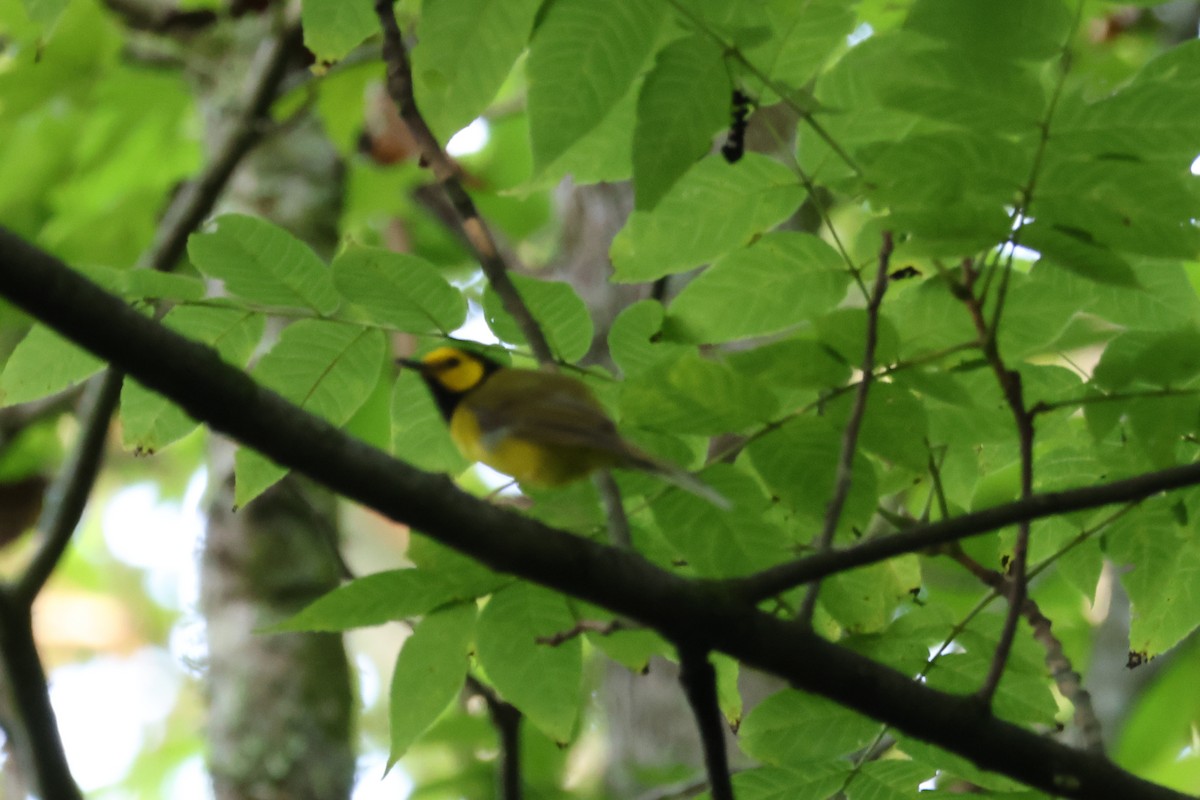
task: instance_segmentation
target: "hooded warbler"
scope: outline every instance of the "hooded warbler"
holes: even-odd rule
[[[575,378],[555,373],[507,367],[474,352],[451,347],[439,347],[418,360],[400,359],[399,363],[417,370],[431,391],[438,408],[449,425],[451,438],[463,455],[532,486],[551,487],[577,480],[599,469],[624,468],[648,471],[725,509],[730,503],[713,489],[680,468],[655,458],[623,439],[601,404],[586,385]]]

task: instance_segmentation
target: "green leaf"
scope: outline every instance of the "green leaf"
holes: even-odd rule
[[[623,309],[613,322],[608,332],[608,344],[610,356],[626,379],[655,368],[662,361],[680,357],[691,348],[663,341],[659,335],[665,314],[662,304],[656,300],[646,299],[632,304]]]
[[[380,22],[370,3],[347,3],[340,0],[303,0],[301,15],[305,45],[321,62],[331,62],[339,60],[366,39],[379,31]]]
[[[994,702],[996,714],[1006,720],[1023,723],[1053,725],[1058,710],[1046,671],[1044,650],[1037,644],[1027,626],[1022,623],[1004,674],[998,687]],[[955,643],[965,651],[943,654],[928,673],[927,684],[934,688],[960,694],[976,691],[986,676],[993,659],[1003,620],[1002,614],[991,614],[979,618],[955,637]]]
[[[687,353],[670,363],[662,363],[659,368],[628,379],[621,384],[620,406],[623,422],[641,428],[672,433],[715,434],[742,430],[755,424],[768,422],[779,404],[766,387],[720,363],[705,359],[694,353]]]
[[[1045,800],[1040,796],[1029,798],[1016,792],[1022,785],[1004,776],[978,768],[966,759],[916,739],[898,735],[901,749],[915,761],[937,769],[949,777],[957,778],[991,792],[982,796],[1008,800]]]
[[[1200,413],[1194,396],[1185,395],[1133,399],[1116,407],[1122,413],[1122,421],[1127,425],[1130,438],[1131,452],[1144,454],[1148,464],[1156,468],[1164,468],[1193,461],[1194,452],[1189,440],[1200,425]]]
[[[811,762],[800,768],[772,767],[759,767],[737,772],[732,777],[733,785],[739,800],[826,800],[840,791],[847,778],[847,770],[835,762]]]
[[[833,495],[835,474],[841,448],[841,435],[823,419],[800,417],[751,443],[746,451],[750,461],[774,493],[818,531],[823,522],[827,504]],[[874,471],[869,463],[860,455],[854,459],[851,485],[838,530],[843,532],[864,527],[874,513],[877,496],[877,484]]]
[[[683,288],[669,308],[665,331],[671,338],[700,343],[724,342],[783,331],[817,315],[827,313],[844,297],[850,276],[838,253],[829,245],[811,234],[791,232],[767,233],[749,246],[725,256]]]
[[[635,127],[637,99],[640,93],[641,79],[635,81],[625,95],[617,101],[600,122],[577,140],[559,157],[533,176],[532,180],[522,188],[525,192],[540,189],[551,190],[565,177],[569,177],[577,185],[612,183],[629,180],[633,174],[632,155],[633,132]]]
[[[779,388],[828,389],[844,385],[850,378],[851,368],[845,361],[837,357],[828,349],[815,341],[799,338],[792,338],[750,349],[729,353],[725,362],[738,371],[751,376],[762,383]]]
[[[532,42],[526,67],[531,137],[535,175],[546,168],[600,122],[625,94],[650,55],[667,7],[658,3],[632,3],[599,5],[588,0],[558,0],[549,6]]]
[[[406,461],[423,470],[456,474],[461,472],[469,465],[450,437],[448,425],[433,400],[428,388],[414,370],[404,370],[395,383],[391,406],[391,452],[396,458]]]
[[[879,724],[828,700],[791,689],[778,692],[765,699],[748,714],[739,731],[742,747],[748,755],[771,765],[786,765],[845,755],[863,747],[877,731]]]
[[[610,658],[633,672],[643,672],[647,669],[650,658],[657,655],[665,657],[673,653],[674,649],[653,630],[641,628],[619,629],[608,634],[591,632],[586,634],[589,643]]]
[[[663,195],[697,160],[711,150],[713,133],[728,122],[731,88],[720,48],[707,37],[696,34],[674,42],[659,52],[655,65],[644,81],[638,98],[637,119],[633,142],[633,171],[637,209],[652,209]]]
[[[590,348],[594,328],[586,307],[572,286],[565,282],[541,280],[523,275],[511,274],[512,282],[546,338],[552,350],[560,359],[572,363],[579,360]],[[499,339],[512,343],[525,343],[525,338],[514,320],[504,308],[499,296],[489,286],[483,296],[483,310],[489,326]]]
[[[1181,526],[1165,501],[1155,501],[1118,520],[1106,532],[1108,556],[1119,565],[1130,565],[1120,571],[1121,582],[1129,594],[1133,609],[1130,631],[1130,654],[1146,659],[1160,655],[1173,647],[1200,625],[1200,539],[1193,528]]]
[[[688,271],[748,243],[756,235],[774,227],[793,213],[804,199],[804,191],[795,175],[781,163],[756,153],[748,153],[733,166],[719,156],[710,156],[700,161],[678,180],[652,210],[636,210],[613,242],[610,253],[616,273],[615,280],[622,282],[650,281],[671,274]],[[680,231],[687,231],[687,237],[680,237]]]
[[[905,389],[892,383],[875,380],[869,389],[866,409],[862,420],[858,443],[861,448],[880,457],[887,462],[905,467],[917,473],[924,473],[927,467],[929,426],[927,412],[922,399]],[[847,422],[855,401],[855,393],[848,393],[830,401],[826,408],[830,421],[842,429]]]
[[[738,684],[741,669],[738,661],[721,653],[714,652],[709,655],[716,676],[718,703],[724,717],[735,731],[740,724],[743,713],[743,703]]]
[[[1139,692],[1137,701],[1132,704],[1114,744],[1113,760],[1122,767],[1143,775],[1151,774],[1153,765],[1178,763],[1179,754],[1192,745],[1192,732],[1200,715],[1200,697],[1191,691],[1200,662],[1200,639],[1192,637],[1168,660],[1164,661],[1158,674]]]
[[[179,301],[194,301],[203,299],[207,294],[203,281],[193,276],[162,272],[154,269],[133,269],[121,273],[124,279],[123,293],[128,299],[145,300],[149,299]]]
[[[1159,386],[1177,386],[1200,374],[1200,332],[1193,328],[1170,331],[1129,331],[1113,339],[1105,349],[1094,371],[1093,378],[1096,384],[1109,389],[1120,390],[1137,383]]]
[[[716,510],[710,502],[683,491],[673,491],[655,500],[652,510],[663,536],[678,552],[696,574],[706,577],[723,578],[749,574],[788,559],[794,555],[794,542],[785,535],[777,521],[767,517],[769,504],[760,487],[750,476],[727,465],[718,465],[704,471],[700,477],[733,504],[732,511]]]
[[[814,78],[822,66],[844,42],[856,23],[854,9],[840,0],[809,0],[803,3],[781,2],[766,4],[766,10],[773,35],[745,50],[745,57],[775,82],[793,90],[801,90]],[[748,81],[753,85],[757,82],[752,78]]]
[[[312,309],[323,315],[331,314],[339,306],[339,298],[327,267],[308,246],[283,229],[256,217],[228,214],[217,219],[211,232],[192,234],[188,243],[189,257],[198,269],[209,278],[222,280],[227,291],[247,301],[272,307]]]
[[[71,0],[23,0],[23,4],[30,19],[46,28],[52,27]]]
[[[1122,89],[1093,103],[1087,103],[1077,97],[1067,97],[1056,114],[1051,146],[1061,153],[1089,153],[1169,162],[1179,169],[1186,169],[1195,158],[1195,143],[1200,135],[1200,108],[1186,100],[1200,85],[1200,44],[1193,40],[1170,50],[1145,65],[1139,75]]]
[[[904,25],[905,29],[948,42],[983,59],[1049,59],[1061,50],[1069,34],[1074,14],[1062,0],[1014,0],[1002,3],[977,2],[945,3],[934,0],[918,0],[913,6]]]
[[[33,326],[10,355],[0,378],[0,406],[14,405],[45,397],[78,385],[102,369],[104,363],[59,335],[49,328],[39,324]]]
[[[831,351],[841,356],[849,364],[860,365],[865,351],[867,326],[867,311],[861,308],[840,308],[816,320],[816,328],[819,340]],[[898,360],[901,339],[896,325],[891,322],[890,315],[885,313],[878,318],[876,333],[875,364],[888,364]]]
[[[404,332],[448,334],[462,325],[466,317],[467,305],[462,293],[449,284],[432,264],[418,257],[376,248],[354,247],[339,254],[333,261],[332,274],[334,285],[341,295],[364,310],[372,321]]]
[[[475,591],[475,587],[490,587],[496,584],[498,574],[479,562],[445,546],[428,537],[414,532],[410,539],[406,555],[417,568],[450,576],[452,580]],[[510,576],[507,581],[513,580]]]
[[[490,593],[510,580],[493,573],[463,575],[442,571],[433,572],[425,569],[399,569],[375,573],[358,578],[325,594],[282,623],[271,628],[274,632],[334,632],[373,626],[426,614],[450,603],[472,600]]]
[[[284,329],[279,341],[251,372],[259,382],[282,395],[286,399],[338,426],[345,424],[366,400],[374,388],[383,362],[385,342],[381,331],[317,320],[302,320]],[[235,456],[235,501],[241,508],[285,475],[287,470],[254,451],[242,447]]]
[[[579,637],[573,637],[557,645],[539,644],[536,639],[569,631],[575,624],[574,617],[561,595],[526,583],[518,583],[497,591],[480,614],[476,634],[478,656],[487,676],[506,700],[521,710],[534,725],[557,742],[564,743],[570,740],[576,725],[578,710],[581,704],[582,652]]]
[[[912,597],[922,587],[920,560],[912,554],[877,564],[837,574],[822,583],[820,602],[834,619],[849,633],[870,633],[884,630],[893,617],[895,611],[901,602]]]
[[[413,743],[457,697],[464,683],[476,614],[475,603],[464,603],[429,614],[416,627],[413,633],[404,643],[397,659],[392,679],[389,704],[390,748],[388,763],[389,768],[399,760]]]
[[[876,76],[878,98],[885,105],[930,121],[991,134],[1002,133],[1012,136],[1032,136],[1046,108],[1045,90],[1035,71],[1006,59],[975,58],[974,53],[953,43],[945,45],[909,31],[893,37],[900,50],[892,57],[902,57],[906,62],[903,69]]]
[[[1010,209],[1019,199],[1020,182],[1029,174],[1030,149],[991,131],[955,130],[910,136],[871,148],[864,157],[869,196],[873,205],[893,211],[887,225],[896,233],[907,233],[916,240],[905,243],[909,252],[956,255],[989,248],[1008,233],[1011,226]]]
[[[936,770],[931,767],[915,762],[898,760],[882,760],[865,763],[846,789],[846,800],[920,800],[920,785],[935,776]]]
[[[526,45],[541,0],[444,0],[424,4],[418,27],[418,44],[411,50],[415,97],[426,121],[442,143],[482,113],[496,95],[502,83]]]
[[[1076,152],[1055,151],[1042,170],[1039,181],[1044,190],[1038,193],[1032,212],[1039,221],[1059,229],[1086,231],[1091,240],[1121,252],[1169,258],[1191,258],[1200,246],[1200,234],[1192,221],[1200,214],[1200,178],[1173,165],[1140,157],[1114,157],[1110,152],[1090,156]]]
[[[172,309],[162,320],[165,326],[195,341],[214,347],[225,361],[240,368],[244,367],[262,337],[265,321],[261,314],[236,309],[179,306]],[[139,452],[153,453],[180,439],[196,428],[198,423],[163,396],[153,392],[131,378],[127,378],[122,388],[120,407],[123,446]]]

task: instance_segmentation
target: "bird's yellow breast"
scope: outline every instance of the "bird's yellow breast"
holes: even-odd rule
[[[450,420],[450,436],[466,458],[482,463],[525,484],[544,487],[561,485],[582,478],[595,469],[610,466],[614,459],[604,456],[586,448],[554,445],[529,441],[501,428],[484,435],[469,403],[464,403],[456,409]]]

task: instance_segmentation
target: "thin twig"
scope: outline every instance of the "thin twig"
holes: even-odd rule
[[[1036,494],[1024,499],[956,517],[914,527],[840,550],[811,555],[775,566],[747,576],[722,581],[726,589],[747,602],[756,603],[799,586],[827,576],[876,563],[901,555],[918,552],[987,533],[1014,524],[1077,511],[1142,500],[1157,494],[1200,484],[1200,464],[1188,464],[1120,480],[1061,491]]]
[[[997,334],[1005,304],[1015,254],[1020,242],[1021,234],[1028,220],[1042,166],[1050,139],[1050,127],[1063,93],[1071,62],[1070,46],[1082,15],[1083,0],[1078,1],[1074,19],[1060,49],[1060,70],[1043,118],[1038,125],[1039,137],[1026,183],[1021,189],[1021,198],[1013,215],[1014,224],[1008,236],[1004,268],[999,267],[999,252],[993,267],[1001,270],[1001,281],[988,330],[993,339]],[[981,300],[987,299],[987,288],[980,295]]]
[[[0,451],[7,447],[16,436],[28,427],[51,417],[57,416],[75,407],[78,401],[82,388],[79,384],[50,396],[0,409]]]
[[[725,726],[719,705],[716,684],[716,674],[706,650],[690,646],[680,645],[678,649],[680,660],[680,681],[695,719],[701,741],[711,800],[734,800],[731,778],[725,741]]]
[[[102,462],[111,416],[119,398],[123,376],[114,370],[107,370],[91,380],[85,392],[79,415],[82,432],[69,459],[48,490],[46,503],[37,526],[42,538],[42,543],[11,592],[12,602],[30,605],[54,569],[66,549],[82,515]]]
[[[290,61],[302,43],[300,27],[294,24],[264,43],[255,57],[236,117],[230,121],[228,130],[202,174],[182,187],[161,220],[152,244],[138,261],[138,265],[162,271],[172,269],[183,254],[188,237],[210,213],[237,166],[263,134],[270,110]]]
[[[445,152],[423,118],[415,101],[411,68],[406,47],[395,17],[392,0],[375,0],[375,8],[383,33],[383,57],[386,64],[386,88],[419,148],[423,164],[429,167],[445,191],[458,214],[462,232],[474,251],[489,282],[522,332],[540,364],[544,366],[554,364],[554,355],[543,333],[509,277],[509,269],[491,233],[462,184],[458,167]]]
[[[767,120],[766,127],[786,161],[787,165],[798,177],[805,189],[822,223],[825,227],[834,245],[846,266],[847,270],[862,292],[865,299],[869,302],[870,298],[867,288],[862,279],[860,266],[856,265],[846,248],[839,233],[830,216],[829,211],[818,193],[817,188],[812,178],[799,162],[794,151],[794,146],[789,145],[771,120]]]
[[[24,600],[15,598],[9,588],[3,586],[0,590],[0,671],[16,717],[17,730],[6,731],[14,740],[24,778],[33,782],[36,796],[58,800],[81,800],[82,796],[72,776],[49,697],[46,676],[38,654],[32,631],[31,607]]]
[[[730,460],[750,444],[779,429],[793,420],[808,414],[837,398],[852,391],[857,391],[861,380],[827,390],[818,399],[765,424],[751,433],[710,454],[705,463],[706,466]],[[961,352],[977,348],[977,342],[971,341],[951,346],[884,367],[875,371],[871,379],[876,380],[936,361]]]
[[[1034,416],[1052,412],[1060,409],[1140,399],[1155,399],[1175,397],[1192,397],[1200,394],[1200,390],[1190,389],[1173,389],[1168,387],[1163,389],[1100,394],[1049,402],[1039,401],[1029,408],[1030,414]]]
[[[966,307],[980,339],[980,346],[984,357],[994,374],[1013,417],[1017,432],[1020,458],[1020,498],[1027,499],[1033,494],[1033,471],[1034,417],[1026,405],[1020,373],[1006,365],[999,351],[994,329],[989,329],[984,316],[983,304],[975,292],[975,284],[978,274],[970,262],[966,261],[962,265],[963,277],[959,294]],[[1027,577],[1026,572],[1031,523],[1027,520],[1019,523],[1010,566],[1007,592],[1010,604],[988,672],[976,696],[986,704],[990,704],[1001,680],[1015,637],[1027,593]]]
[[[467,688],[485,700],[493,726],[496,731],[499,744],[499,768],[497,773],[498,797],[502,800],[519,800],[523,796],[520,749],[520,728],[523,717],[519,710],[499,697],[496,692],[473,675],[468,674],[466,680]]]
[[[1086,749],[1099,753],[1104,751],[1100,725],[1092,704],[1090,694],[1083,686],[1081,676],[1074,669],[1059,639],[1053,634],[1051,621],[1043,614],[1035,601],[1026,596],[1019,610],[1032,628],[1034,638],[1040,643],[1045,651],[1045,662],[1052,678],[1063,696],[1072,703],[1075,710],[1075,721]],[[962,550],[961,546],[956,543],[947,549],[947,554],[998,595],[1006,595],[1010,592],[1007,578],[998,571],[989,569],[980,564]]]
[[[536,643],[549,646],[555,647],[589,632],[607,636],[621,630],[628,630],[641,627],[635,624],[619,619],[605,621],[593,620],[581,620],[572,628],[547,636],[540,636],[535,639]]]
[[[864,351],[861,368],[862,376],[855,394],[854,402],[842,437],[841,450],[836,470],[833,494],[827,506],[822,530],[816,544],[816,552],[829,552],[852,483],[853,463],[862,422],[865,413],[874,365],[879,312],[887,285],[888,272],[893,246],[892,234],[888,231],[882,233],[882,243],[878,258],[878,266],[874,285],[868,301]],[[800,624],[811,625],[819,592],[819,582],[813,582],[808,589],[796,618]]]

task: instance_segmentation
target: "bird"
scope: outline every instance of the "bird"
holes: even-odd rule
[[[427,385],[458,449],[469,460],[480,462],[529,486],[550,488],[576,481],[595,471],[618,468],[649,472],[724,509],[730,507],[727,499],[682,468],[651,456],[622,437],[602,404],[581,380],[557,373],[505,366],[476,352],[442,345],[419,359],[398,359],[399,364],[416,370]]]

